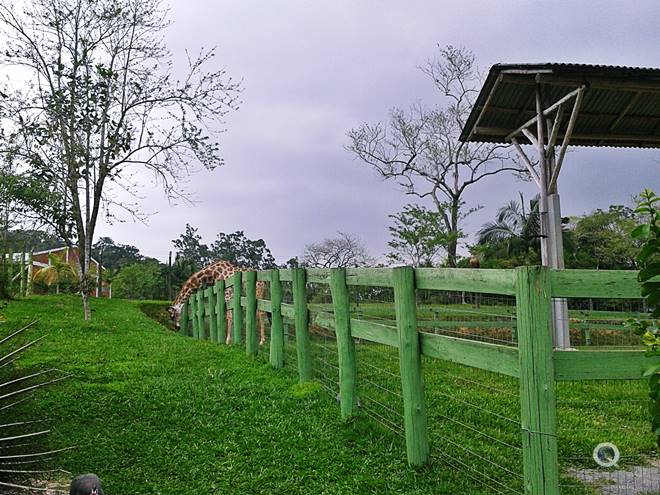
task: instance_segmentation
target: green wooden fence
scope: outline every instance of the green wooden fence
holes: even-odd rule
[[[551,298],[640,298],[636,272],[613,271],[555,270],[539,267],[521,267],[514,270],[456,269],[416,269],[403,267],[391,269],[299,269],[238,273],[230,279],[199,290],[183,308],[181,334],[224,343],[227,331],[232,333],[231,345],[245,345],[247,355],[257,353],[256,310],[269,312],[271,320],[269,360],[273,368],[282,368],[285,358],[283,320],[295,323],[295,343],[299,381],[312,381],[312,359],[310,349],[310,324],[324,328],[336,336],[339,369],[340,413],[345,419],[359,413],[357,391],[358,379],[354,338],[398,348],[408,463],[416,467],[429,462],[429,444],[421,356],[442,360],[517,378],[519,382],[524,492],[536,495],[560,493],[555,386],[560,381],[639,379],[645,366],[654,363],[638,348],[606,350],[591,347],[574,350],[556,350],[552,348],[551,317]],[[515,297],[517,346],[495,344],[418,331],[415,291],[421,289],[444,291],[466,291]],[[348,290],[353,286],[393,288],[396,320],[392,325],[350,317]],[[307,303],[305,287],[309,284],[328,284],[332,297],[332,311],[315,309]],[[270,299],[256,299],[255,285],[259,280],[270,284]],[[292,283],[293,304],[283,303],[282,282]],[[230,287],[234,288],[233,298],[225,304],[224,291]],[[227,327],[224,311],[232,311],[232,328]]]

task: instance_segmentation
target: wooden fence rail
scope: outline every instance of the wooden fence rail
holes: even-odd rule
[[[603,298],[640,298],[635,272],[615,271],[555,270],[538,267],[522,267],[512,270],[415,269],[404,267],[392,269],[299,269],[237,273],[229,280],[220,280],[212,287],[201,289],[184,304],[181,325],[181,335],[224,343],[229,332],[234,345],[242,344],[245,329],[245,348],[248,355],[257,354],[257,311],[269,312],[271,321],[269,363],[276,369],[285,365],[285,320],[294,324],[297,369],[300,382],[312,381],[313,364],[310,341],[310,324],[336,335],[341,416],[347,418],[359,413],[357,387],[359,379],[354,338],[397,348],[404,410],[404,427],[409,464],[419,466],[428,463],[429,453],[421,356],[444,360],[517,378],[520,386],[520,409],[525,494],[559,494],[559,475],[556,433],[555,383],[562,380],[639,379],[644,368],[660,359],[645,357],[642,349],[616,350],[585,349],[565,351],[553,350],[551,328],[551,297]],[[487,327],[516,329],[518,345],[502,345],[419,331],[415,294],[418,289],[474,292],[516,297],[516,316],[509,321],[483,322]],[[393,288],[395,320],[376,322],[350,317],[349,290],[352,285]],[[307,303],[307,284],[329,285],[333,308],[318,309]],[[271,299],[256,299],[256,281],[268,283]],[[291,283],[293,304],[283,303],[283,282]],[[457,323],[425,321],[424,326],[439,328]],[[225,313],[231,314],[232,327],[228,327]],[[226,301],[225,291],[231,288],[234,294]]]

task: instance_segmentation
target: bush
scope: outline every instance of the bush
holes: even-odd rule
[[[112,284],[114,297],[129,299],[163,299],[167,298],[165,280],[162,268],[157,262],[145,262],[141,263],[136,263],[123,267],[115,277]]]

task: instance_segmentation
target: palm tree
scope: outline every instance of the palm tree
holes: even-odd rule
[[[499,244],[505,247],[507,256],[527,255],[531,250],[538,251],[541,235],[539,211],[539,195],[535,196],[529,203],[530,208],[526,209],[523,194],[519,192],[520,202],[512,200],[498,210],[495,221],[484,224],[477,234],[479,244]]]
[[[101,280],[107,284],[109,290],[108,294],[109,298],[112,298],[112,285],[113,281],[121,270],[118,268],[104,268],[101,273]]]
[[[56,288],[56,294],[60,293],[60,282],[74,281],[78,280],[78,275],[73,266],[52,253],[48,255],[49,266],[43,268],[36,272],[34,276],[35,280],[44,282],[49,287],[55,284]]]

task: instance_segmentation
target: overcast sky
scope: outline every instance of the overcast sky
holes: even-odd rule
[[[130,221],[100,226],[96,236],[110,236],[117,242],[136,245],[144,254],[165,260],[174,240],[190,222],[210,245],[217,233],[244,230],[249,238],[264,238],[279,263],[301,253],[304,245],[343,231],[359,235],[374,255],[380,256],[386,251],[388,216],[410,201],[393,183],[386,182],[344,150],[347,130],[364,122],[386,120],[390,108],[420,102],[430,106],[442,102],[431,81],[417,67],[437,52],[437,44],[464,46],[474,51],[483,70],[498,62],[571,62],[660,67],[660,2],[490,1],[475,2],[403,1],[351,1],[171,0],[172,25],[165,36],[176,60],[184,61],[185,51],[218,45],[216,61],[245,82],[242,109],[228,117],[227,130],[221,143],[226,165],[212,172],[200,172],[191,177],[186,187],[198,202],[195,206],[170,206],[155,187],[144,184],[142,210],[153,213],[145,225]],[[613,204],[630,204],[631,197],[646,186],[660,191],[660,150],[577,149],[567,157],[559,183],[563,215],[574,215]],[[493,216],[497,208],[523,191],[528,197],[535,193],[535,187],[505,175],[481,182],[465,197],[469,206],[482,205],[483,209],[469,218],[464,229],[471,234]]]

